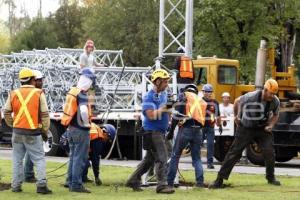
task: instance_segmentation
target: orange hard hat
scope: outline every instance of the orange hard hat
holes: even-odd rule
[[[269,79],[265,82],[264,87],[266,89],[270,92],[274,94],[276,94],[278,91],[278,85],[277,81],[271,78]]]

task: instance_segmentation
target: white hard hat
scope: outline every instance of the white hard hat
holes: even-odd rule
[[[35,75],[35,79],[40,79],[44,78],[43,74],[38,70],[33,70]]]
[[[222,97],[230,97],[230,94],[228,92],[224,92],[222,95]]]

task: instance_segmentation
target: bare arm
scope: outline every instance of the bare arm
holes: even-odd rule
[[[234,120],[236,125],[239,126],[240,124],[241,119],[240,118],[240,111],[241,113],[240,104],[240,98],[236,98],[234,102],[234,109],[233,107],[234,111]]]
[[[4,109],[4,117],[5,121],[8,126],[13,127],[12,109],[11,104],[10,95],[9,95],[6,102]]]

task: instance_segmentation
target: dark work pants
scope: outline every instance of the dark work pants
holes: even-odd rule
[[[266,178],[269,180],[274,178],[274,166],[275,164],[273,142],[273,135],[264,131],[264,128],[246,128],[242,126],[238,127],[235,139],[227,154],[226,155],[221,168],[218,174],[218,178],[228,179],[231,172],[236,162],[238,162],[242,155],[243,150],[254,140],[257,142],[262,151],[265,162],[266,170]]]
[[[88,170],[88,169],[90,165],[90,160],[91,162],[94,175],[95,178],[99,178],[100,157],[104,152],[106,144],[107,143],[98,139],[94,139],[96,140],[91,140],[90,144],[90,148],[89,159],[86,164],[83,173],[83,180],[87,180]]]
[[[151,134],[152,146],[151,150],[147,150],[145,156],[141,162],[137,167],[137,168],[130,177],[127,182],[127,183],[136,185],[140,185],[141,180],[141,176],[147,172],[152,165],[153,161],[155,164],[155,172],[158,183],[158,188],[167,184],[166,180],[167,166],[167,150],[165,142],[165,139],[163,134],[159,132],[152,132]]]

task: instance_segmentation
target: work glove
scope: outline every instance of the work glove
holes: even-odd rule
[[[174,136],[174,131],[169,131],[166,136],[167,141],[168,140],[172,140]]]
[[[219,126],[219,130],[220,136],[222,134],[223,130],[222,125]]]
[[[42,138],[44,142],[47,142],[48,138],[47,134],[43,133],[42,134]]]

